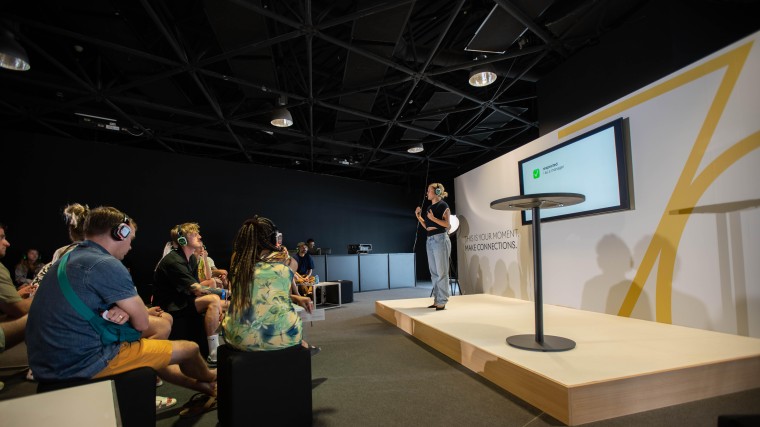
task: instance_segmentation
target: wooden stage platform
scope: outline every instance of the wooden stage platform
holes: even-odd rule
[[[451,297],[445,311],[424,308],[431,303],[431,298],[377,301],[375,308],[377,315],[497,385],[568,425],[576,425],[760,387],[760,339],[689,328],[544,304],[544,334],[569,338],[577,343],[576,348],[563,352],[539,352],[517,349],[505,343],[508,336],[534,333],[534,302],[483,294]]]

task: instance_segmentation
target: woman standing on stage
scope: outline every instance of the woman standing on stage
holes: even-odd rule
[[[427,188],[427,199],[431,201],[431,205],[427,208],[423,218],[421,206],[415,209],[415,216],[427,231],[426,250],[433,289],[434,303],[427,308],[444,309],[450,295],[449,282],[449,261],[451,250],[451,245],[448,235],[448,230],[450,226],[450,210],[448,204],[442,200],[449,195],[441,183],[432,183]]]

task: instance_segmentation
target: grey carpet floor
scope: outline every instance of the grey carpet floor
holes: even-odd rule
[[[536,427],[559,426],[563,424],[497,387],[374,315],[374,301],[379,300],[426,297],[430,295],[429,282],[417,287],[356,293],[353,302],[336,309],[326,310],[326,320],[305,324],[305,339],[323,349],[312,361],[314,426],[524,426]],[[716,426],[719,414],[760,414],[760,389],[748,391],[603,421],[585,425],[595,427],[654,426]],[[213,411],[193,419],[180,419],[177,413],[194,392],[169,384],[157,388],[157,394],[177,398],[180,403],[157,414],[157,426],[217,426],[217,413]],[[0,380],[6,381],[6,389],[0,392],[0,400],[34,392],[33,385],[11,370],[0,371]],[[15,362],[4,354],[2,359],[4,366]]]

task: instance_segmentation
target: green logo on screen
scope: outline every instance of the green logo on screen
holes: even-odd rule
[[[540,170],[538,169],[534,169],[533,172],[533,177],[534,179],[538,179],[540,176]]]

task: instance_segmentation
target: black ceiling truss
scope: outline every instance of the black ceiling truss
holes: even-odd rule
[[[25,73],[0,70],[0,85],[5,97],[0,103],[0,123],[9,128],[247,163],[253,163],[393,184],[405,184],[429,173],[446,180],[537,138],[536,80],[571,55],[586,31],[596,37],[624,13],[602,20],[612,0],[403,0],[380,2],[352,0],[139,0],[74,0],[66,2],[36,1],[3,5],[0,13],[19,28],[16,38],[29,52],[32,69]],[[466,79],[474,65],[492,65],[499,76],[496,84],[483,88],[469,87]],[[269,115],[281,98],[294,117],[294,126],[280,129],[269,124]],[[475,44],[476,36],[503,41],[503,53],[486,53],[464,50]],[[513,38],[488,31],[488,21],[492,8],[507,12],[497,31],[512,31]],[[74,113],[114,119],[119,123],[114,131],[95,126]],[[422,142],[425,152],[408,154],[407,147]],[[643,1],[626,0],[632,10]]]

